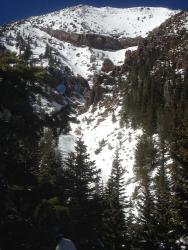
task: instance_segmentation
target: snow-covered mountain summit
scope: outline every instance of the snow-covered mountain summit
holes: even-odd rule
[[[34,17],[28,20],[33,24],[40,27],[47,28],[47,27],[56,30],[62,30],[67,32],[82,33],[80,34],[87,33],[98,34],[103,35],[119,37],[129,37],[133,38],[139,36],[146,37],[149,31],[150,31],[161,24],[168,18],[177,12],[166,8],[147,7],[125,8],[126,9],[118,8],[104,7],[100,8],[84,5],[78,5],[78,6],[67,8],[62,10],[38,17]]]
[[[22,55],[28,44],[32,53],[30,58],[36,64],[46,67],[50,64],[46,54],[46,48],[50,49],[50,55],[53,59],[58,62],[61,68],[67,67],[76,75],[78,74],[88,79],[93,75],[100,72],[103,61],[107,58],[111,60],[115,65],[119,65],[123,64],[126,49],[129,47],[135,47],[139,41],[139,36],[145,37],[147,33],[157,27],[167,19],[178,11],[162,8],[157,8],[141,7],[124,9],[107,7],[98,8],[84,5],[77,6],[68,8],[45,15],[33,17],[13,23],[9,25],[5,25],[2,29],[2,35],[0,41],[7,49]]]

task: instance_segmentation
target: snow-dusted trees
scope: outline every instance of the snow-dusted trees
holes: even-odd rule
[[[156,154],[147,155],[148,147],[144,142],[141,151],[141,145],[139,141],[136,153],[136,163],[135,167],[137,178],[141,185],[141,190],[145,190],[139,198],[141,206],[139,208],[140,212],[144,211],[148,205],[152,201],[152,208],[148,215],[153,215],[151,219],[154,221],[154,227],[149,227],[150,241],[154,234],[156,242],[163,241],[168,247],[183,235],[188,235],[187,225],[188,222],[186,214],[188,213],[188,181],[187,168],[188,164],[187,135],[187,116],[188,110],[187,99],[188,81],[187,66],[184,62],[186,57],[187,44],[186,46],[187,35],[183,28],[176,40],[173,36],[171,41],[164,37],[169,23],[162,27],[155,33],[151,34],[138,48],[138,54],[132,53],[128,54],[124,66],[127,73],[127,78],[123,85],[120,83],[124,98],[122,110],[122,124],[125,123],[135,128],[142,128],[146,135],[151,138],[157,137],[158,141],[155,145]],[[152,171],[142,166],[149,160],[153,169]],[[182,13],[174,18],[174,25],[177,21],[176,18],[181,18]],[[156,47],[155,43],[161,41],[160,45]],[[181,61],[181,69],[178,65]],[[140,183],[144,176],[144,182]],[[148,146],[152,148],[153,144]],[[148,194],[146,197],[146,190]]]
[[[172,170],[173,164],[169,164],[169,154],[164,136],[157,139],[147,135],[148,134],[143,134],[139,140],[135,154],[135,172],[139,186],[139,192],[137,195],[137,203],[138,213],[136,225],[136,236],[133,242],[132,242],[134,246],[140,246],[140,249],[156,249],[159,245],[162,241],[166,247],[169,247],[176,244],[175,243],[181,235],[182,222],[182,218],[177,207],[178,200],[173,190],[173,179]]]

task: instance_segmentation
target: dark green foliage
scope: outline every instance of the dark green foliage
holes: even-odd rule
[[[32,54],[32,52],[30,44],[29,39],[28,40],[26,46],[25,46],[23,54],[22,53],[21,57],[24,61],[28,62]]]
[[[154,142],[152,138],[153,137],[148,136],[145,134],[143,134],[139,139],[136,150],[135,151],[136,160],[135,161],[134,169],[136,176],[136,177],[141,183],[148,179],[150,174],[155,168],[156,164],[156,158],[157,152],[154,146]]]
[[[0,112],[1,116],[0,131],[1,140],[0,147],[0,174],[1,178],[0,191],[3,198],[3,202],[1,208],[1,220],[0,229],[3,240],[1,241],[2,249],[10,249],[14,241],[15,248],[18,249],[25,248],[27,244],[31,245],[31,239],[30,232],[33,232],[33,225],[31,221],[31,212],[33,205],[31,201],[34,195],[33,188],[35,184],[35,178],[32,172],[37,163],[36,156],[36,150],[42,127],[40,121],[33,111],[29,101],[30,90],[26,83],[29,81],[36,80],[34,71],[32,71],[23,64],[20,63],[14,55],[1,51],[0,72],[0,101]],[[9,232],[7,235],[7,229]]]
[[[137,53],[132,53],[127,59],[124,66],[127,67],[128,75],[127,79],[124,84],[120,86],[123,90],[124,94],[124,104],[122,112],[122,121],[127,122],[131,122],[134,127],[142,126],[148,134],[152,134],[158,131],[158,126],[161,121],[162,123],[161,116],[169,123],[163,123],[163,128],[171,132],[181,120],[187,118],[188,105],[187,100],[188,95],[187,76],[187,67],[185,63],[181,65],[182,69],[182,73],[176,73],[179,69],[179,61],[187,61],[187,50],[186,35],[179,34],[176,38],[174,38],[172,47],[168,46],[168,37],[159,37],[155,34],[152,36],[147,38],[139,47]],[[155,46],[155,40],[165,40],[159,46]]]
[[[188,160],[188,123],[187,121],[183,121],[174,132],[174,135],[172,143],[172,154],[175,161],[171,169],[173,184],[172,182],[172,187],[173,191],[175,194],[175,198],[176,204],[175,202],[176,209],[180,210],[185,224],[183,228],[184,233],[187,235],[188,231],[187,229],[188,227],[188,221],[187,217],[188,209],[187,203],[188,199],[188,176],[187,172]]]
[[[124,83],[120,82],[120,87],[124,98],[123,103],[121,124],[131,125],[134,129],[142,127],[144,134],[137,146],[136,155],[135,173],[138,181],[140,182],[137,192],[142,191],[142,194],[136,197],[140,200],[139,205],[140,213],[137,224],[134,224],[133,234],[137,234],[133,242],[134,247],[140,249],[156,249],[160,242],[164,242],[167,248],[174,245],[181,235],[188,236],[187,225],[188,182],[187,169],[188,163],[187,159],[188,151],[187,137],[188,101],[187,55],[187,32],[183,29],[174,35],[169,36],[170,30],[173,30],[173,25],[177,25],[178,21],[187,16],[187,12],[181,12],[171,20],[152,32],[139,46],[137,51],[127,54],[127,58],[124,65],[124,69],[127,74],[127,79]],[[168,163],[170,158],[173,163]],[[158,137],[153,137],[155,133]],[[141,248],[141,242],[143,242],[143,246]]]
[[[56,241],[57,232],[61,229],[61,233],[66,232],[65,227],[67,227],[68,222],[69,218],[69,210],[66,203],[67,199],[64,190],[66,186],[66,178],[62,167],[62,163],[59,151],[55,148],[55,140],[52,131],[48,129],[45,129],[44,134],[39,143],[38,154],[39,164],[37,169],[35,172],[35,176],[37,179],[37,189],[38,193],[37,198],[37,203],[35,207],[34,214],[34,220],[37,231],[38,243],[38,248],[43,247],[51,248],[55,247]]]
[[[51,125],[41,118],[32,108],[32,99],[35,92],[42,93],[42,85],[45,84],[45,73],[41,68],[29,67],[11,53],[1,50],[0,55],[0,134],[1,138],[0,143],[0,193],[1,197],[0,218],[0,248],[4,250],[13,248],[18,249],[40,249],[45,245],[52,248],[56,245],[55,238],[55,229],[62,218],[67,218],[68,213],[62,199],[63,194],[63,190],[61,182],[64,178],[61,170],[61,162],[59,157],[54,148],[54,138],[46,135],[38,148],[39,141],[43,133],[44,124],[47,127]],[[43,200],[47,203],[46,210],[41,216]],[[50,213],[52,218],[47,225],[47,217],[45,217],[45,213]],[[47,244],[46,239],[50,231],[51,239]],[[40,83],[41,87],[35,85],[36,82]],[[40,226],[45,224],[45,230]],[[41,215],[39,220],[39,214]]]
[[[0,192],[2,205],[0,208],[0,231],[1,235],[0,248],[3,250],[8,250],[12,248],[19,249],[54,249],[57,242],[56,235],[61,233],[70,238],[74,239],[79,249],[96,247],[102,236],[102,230],[103,198],[100,180],[100,171],[96,170],[94,162],[90,161],[86,147],[81,139],[78,142],[74,152],[63,167],[60,154],[57,149],[57,136],[61,131],[68,132],[69,106],[64,107],[57,113],[50,116],[40,113],[34,111],[32,105],[36,94],[47,96],[49,88],[46,82],[49,75],[45,73],[42,69],[29,66],[24,63],[13,55],[1,50],[0,71],[0,95],[1,99],[0,108],[0,133],[1,137],[0,152]],[[39,85],[35,84],[38,81]]]
[[[135,166],[134,166],[136,177],[140,185],[139,190],[139,194],[137,198],[138,208],[139,215],[137,220],[138,226],[136,230],[137,237],[136,242],[132,243],[140,246],[141,249],[154,249],[156,243],[154,239],[156,235],[155,234],[155,210],[152,191],[152,186],[151,175],[152,171],[156,165],[156,150],[154,149],[154,145],[153,141],[151,137],[146,135],[142,135],[138,143],[137,148],[135,154],[136,159],[135,160]]]
[[[97,236],[100,230],[99,226],[101,223],[98,217],[100,214],[99,210],[101,210],[100,197],[99,189],[95,190],[98,186],[99,178],[99,173],[100,171],[96,169],[94,162],[90,161],[89,156],[87,152],[86,147],[80,138],[77,142],[75,149],[75,153],[71,153],[68,158],[65,165],[66,174],[69,180],[70,187],[68,185],[69,201],[69,205],[71,217],[71,225],[72,237],[78,245],[78,247],[86,248]]]
[[[126,224],[125,217],[124,209],[127,208],[127,204],[125,202],[125,182],[124,177],[125,173],[125,169],[122,168],[121,163],[119,157],[118,150],[117,148],[115,158],[113,162],[111,174],[109,179],[107,185],[105,192],[106,207],[104,213],[104,241],[107,249],[115,249],[120,250],[125,249],[129,249],[128,241],[127,228]]]
[[[182,177],[181,171],[176,168],[178,167],[168,163],[169,159],[169,142],[164,139],[166,134],[161,131],[160,138],[154,140],[151,136],[144,134],[140,137],[135,154],[135,172],[137,180],[139,183],[138,189],[136,197],[138,211],[139,213],[135,224],[134,220],[129,227],[133,235],[131,243],[133,249],[138,247],[140,249],[157,249],[161,241],[169,248],[175,245],[177,240],[183,235],[186,234],[186,218],[183,216],[187,208],[184,202],[187,197],[182,196],[182,188],[187,186],[179,182]],[[184,194],[186,194],[186,189],[184,189]],[[186,175],[184,181],[186,184]]]
[[[170,246],[175,244],[176,240],[181,237],[181,220],[179,212],[174,207],[174,203],[175,201],[173,196],[171,193],[170,186],[166,171],[166,167],[165,165],[161,165],[158,170],[158,172],[155,178],[155,202],[156,224],[156,233],[157,241],[165,243],[166,246],[170,247]]]

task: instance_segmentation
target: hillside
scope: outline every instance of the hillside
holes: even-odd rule
[[[75,33],[86,33],[102,35],[120,37],[118,38],[128,37],[132,38],[140,36],[143,37],[147,36],[148,32],[158,26],[171,16],[177,12],[175,11],[164,8],[153,8],[145,7],[135,8],[121,9],[108,7],[98,8],[90,6],[84,5],[79,5],[74,7],[55,12],[50,14],[39,17],[34,17],[29,20],[32,24],[36,25],[43,28],[50,28],[54,30],[61,30],[66,32]]]
[[[187,167],[188,163],[187,142],[188,108],[188,11],[175,11],[164,8],[152,8],[146,7],[123,9],[106,7],[100,8],[81,5],[48,14],[30,18],[0,27],[0,68],[1,98],[0,113],[2,142],[1,147],[2,167],[0,174],[0,184],[3,200],[1,231],[4,238],[2,250],[6,250],[12,248],[11,237],[15,239],[18,248],[31,250],[54,248],[57,234],[62,233],[75,242],[78,250],[104,248],[110,250],[138,249],[143,250],[159,249],[162,245],[169,249],[186,249],[188,234],[188,183]],[[24,240],[20,232],[25,227]],[[6,234],[6,228],[10,229],[10,234]]]
[[[141,50],[145,41],[141,40],[151,31],[162,23],[171,16],[178,12],[163,8],[141,8],[119,9],[106,7],[102,8],[96,8],[89,6],[80,5],[38,17],[33,17],[2,27],[2,34],[1,43],[9,50],[15,52],[19,55],[23,55],[28,48],[29,43],[30,56],[26,59],[31,63],[45,68],[56,67],[60,73],[54,86],[56,90],[66,89],[64,93],[75,102],[74,109],[77,105],[82,106],[84,102],[82,95],[84,95],[86,104],[97,104],[101,99],[100,112],[97,108],[91,109],[77,118],[81,125],[72,125],[72,131],[70,135],[65,135],[60,138],[60,146],[64,152],[70,152],[74,146],[74,140],[77,138],[76,131],[80,129],[87,132],[83,132],[83,137],[91,155],[92,159],[96,161],[98,168],[102,167],[104,180],[107,180],[116,148],[120,146],[121,157],[122,161],[126,156],[125,167],[129,176],[130,187],[129,195],[134,191],[134,176],[133,172],[134,158],[134,152],[139,134],[141,136],[141,130],[135,131],[131,128],[127,129],[120,126],[120,115],[122,99],[121,94],[116,88],[117,77],[109,77],[107,68],[107,74],[101,70],[104,66],[104,61],[108,59],[112,62],[111,70],[119,72],[118,66],[124,70],[127,66],[127,61]],[[114,51],[110,50],[101,50],[77,44],[67,42],[50,34],[49,30],[64,32],[72,34],[94,34],[98,36],[114,37],[116,39],[142,37],[139,41],[139,48],[136,46]],[[55,104],[42,97],[42,109],[48,109]],[[87,79],[92,90],[88,92],[87,84],[82,80],[79,75]],[[77,83],[81,91],[80,96],[74,90]],[[182,26],[178,25],[170,32],[174,32],[176,28],[181,29]],[[156,43],[153,42],[154,46],[161,40],[159,36]],[[122,77],[122,80],[127,77],[125,72]],[[112,116],[115,116],[115,122],[112,122]],[[101,80],[98,80],[97,74],[100,75]],[[131,54],[128,53],[131,51],[136,51]],[[110,158],[105,156],[111,154]],[[176,21],[176,25],[180,22]],[[108,43],[108,39],[104,42]],[[185,21],[183,24],[186,27]],[[113,106],[109,103],[112,102]]]
[[[23,54],[29,42],[31,53],[29,60],[36,65],[40,65],[44,67],[48,66],[50,58],[46,58],[46,50],[49,46],[50,55],[47,57],[52,57],[62,70],[62,67],[67,67],[76,75],[78,74],[88,79],[97,72],[99,72],[105,58],[109,58],[116,65],[120,65],[124,60],[125,51],[127,47],[136,46],[139,39],[133,40],[129,38],[141,37],[145,37],[151,30],[159,25],[176,12],[165,8],[138,8],[124,9],[102,8],[96,8],[88,6],[75,6],[77,7],[68,8],[64,10],[39,17],[34,17],[5,26],[1,28],[2,37],[1,42],[7,49],[15,52],[18,54]],[[119,38],[129,39],[122,42],[119,41]],[[113,39],[109,38],[114,34],[116,35]],[[92,26],[94,31],[87,28]],[[134,30],[135,34],[130,34]],[[113,21],[115,17],[116,22]]]

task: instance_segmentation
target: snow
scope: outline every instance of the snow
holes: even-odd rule
[[[115,107],[114,114],[116,118],[116,122],[112,121],[112,112],[107,112],[105,108],[97,108],[95,112],[92,111],[92,107],[85,113],[78,116],[78,120],[80,121],[79,128],[77,124],[71,124],[72,130],[69,135],[63,135],[60,137],[59,144],[60,149],[63,153],[64,157],[70,152],[74,151],[74,147],[75,141],[81,131],[83,134],[83,139],[86,145],[92,161],[93,159],[97,167],[102,170],[102,179],[106,182],[111,172],[112,164],[115,154],[116,149],[118,148],[122,165],[126,169],[126,173],[125,177],[127,182],[127,194],[129,197],[133,193],[135,185],[134,178],[133,168],[134,162],[134,152],[137,142],[137,138],[142,134],[142,130],[134,130],[130,127],[125,129],[125,127],[121,128],[120,123],[120,115],[121,105]]]
[[[31,37],[31,47],[33,54],[32,58],[39,59],[35,64],[46,68],[49,64],[48,59],[40,57],[45,53],[47,44],[52,48],[52,54],[60,63],[62,72],[66,66],[76,75],[78,74],[92,82],[92,78],[95,74],[100,72],[104,59],[108,58],[116,65],[120,65],[124,63],[126,50],[136,50],[137,46],[117,51],[106,51],[90,48],[86,46],[78,47],[67,42],[61,41],[47,34],[42,28],[50,28],[54,30],[62,30],[68,32],[97,34],[119,38],[129,37],[133,38],[139,36],[146,37],[149,32],[158,26],[171,16],[178,12],[165,8],[153,8],[141,7],[124,9],[107,7],[99,8],[84,5],[80,5],[45,15],[28,19],[21,22],[13,23],[4,33],[4,37],[1,42],[10,50],[19,54],[16,42],[16,37],[18,32],[26,39]],[[138,138],[142,134],[142,130],[134,130],[130,127],[120,127],[120,116],[121,104],[110,104],[114,110],[115,122],[112,118],[112,111],[108,111],[105,107],[97,106],[95,110],[91,107],[87,112],[78,116],[79,124],[71,124],[72,129],[70,134],[61,136],[59,140],[59,146],[65,158],[69,152],[74,151],[75,140],[78,136],[80,129],[83,134],[83,139],[87,146],[92,161],[95,160],[97,168],[102,169],[102,176],[105,182],[108,179],[111,169],[116,149],[118,148],[122,165],[126,168],[127,192],[130,197],[136,185],[134,178],[133,168],[135,159],[134,154]],[[39,103],[34,103],[34,109],[38,112],[44,111],[50,115],[61,108],[61,104],[48,101],[45,97],[39,96],[35,96]],[[57,88],[63,95],[65,90],[63,82]],[[109,92],[107,98],[113,98],[113,94]],[[182,75],[181,68],[175,72]]]
[[[48,67],[48,60],[44,58],[42,60],[40,57],[41,54],[44,55],[47,44],[52,47],[53,53],[56,58],[62,63],[60,64],[66,66],[76,75],[80,75],[85,78],[88,79],[93,75],[100,72],[103,62],[105,58],[109,58],[115,65],[119,65],[123,64],[125,57],[125,52],[128,50],[136,50],[137,46],[117,51],[106,51],[94,49],[86,46],[84,47],[77,47],[67,42],[60,41],[57,39],[52,37],[45,32],[37,28],[32,26],[28,23],[24,23],[19,26],[14,30],[7,31],[6,35],[10,37],[10,33],[15,39],[11,42],[11,46],[4,41],[4,44],[8,50],[10,50],[19,54],[19,50],[17,49],[16,44],[15,38],[18,31],[26,40],[28,37],[32,37],[31,47],[32,49],[33,57],[39,61],[35,64],[38,66]]]
[[[48,99],[43,96],[39,94],[35,94],[35,99],[34,101],[32,97],[31,100],[31,101],[33,109],[36,113],[44,113],[50,115],[51,115],[56,112],[60,111],[62,109],[63,105],[62,103],[60,104],[55,101],[49,101],[49,99]]]
[[[166,8],[151,7],[147,7],[125,8],[127,9],[106,7],[98,8],[90,6],[82,5],[77,6],[68,8],[39,17],[34,17],[29,20],[31,23],[39,26],[45,28],[49,27],[55,30],[62,30],[67,32],[84,33],[91,33],[111,36],[126,37],[135,37],[139,36],[146,37],[149,31],[160,25],[162,23],[172,15],[178,11],[171,10]]]
[[[65,159],[67,156],[70,152],[74,152],[74,148],[76,139],[76,137],[71,134],[67,134],[69,135],[62,135],[59,140],[60,149]]]
[[[121,38],[124,37],[128,37],[147,36],[148,32],[157,27],[169,17],[178,12],[165,8],[153,8],[141,7],[124,9],[107,7],[98,8],[90,6],[80,5],[44,15],[35,17],[11,24],[4,33],[4,37],[2,42],[8,50],[15,52],[19,55],[19,50],[17,47],[16,37],[19,32],[25,40],[31,37],[31,48],[33,53],[32,57],[36,60],[36,66],[48,67],[49,61],[45,58],[41,58],[41,55],[44,55],[47,44],[52,48],[53,57],[57,59],[61,64],[62,68],[66,66],[76,75],[80,75],[90,81],[93,75],[100,72],[104,59],[108,58],[116,65],[121,65],[124,61],[126,49],[124,49],[117,51],[106,51],[89,48],[88,46],[77,47],[69,43],[58,40],[45,32],[42,28],[48,28],[62,30],[67,32],[84,33],[92,33]],[[131,50],[136,50],[134,46]]]

